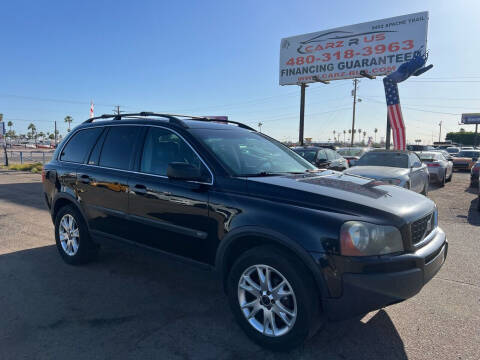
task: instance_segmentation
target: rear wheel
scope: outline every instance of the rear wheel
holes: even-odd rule
[[[448,182],[452,181],[453,174],[453,170],[452,168],[450,175],[447,180]]]
[[[234,264],[228,277],[227,290],[230,305],[238,323],[249,337],[260,345],[274,351],[285,351],[293,348],[304,342],[314,331],[322,320],[319,316],[320,310],[319,295],[312,277],[303,264],[295,257],[284,251],[272,246],[261,246],[245,252]]]
[[[444,187],[446,182],[446,169],[442,177],[443,178],[439,180],[439,183],[440,187]]]
[[[55,218],[55,236],[57,248],[63,260],[68,264],[77,265],[89,262],[96,257],[98,250],[98,246],[92,242],[88,229],[79,211],[72,205],[68,205],[61,208],[58,212]]]
[[[423,191],[421,193],[422,195],[427,196],[428,194],[428,190],[429,182],[427,178],[427,182],[426,180]]]

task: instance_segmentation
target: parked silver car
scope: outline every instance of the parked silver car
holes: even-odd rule
[[[429,179],[429,174],[426,165],[422,163],[420,159],[414,152],[389,150],[380,149],[370,151],[366,153],[356,162],[355,166],[344,171],[344,173],[371,178],[409,189],[416,192],[426,195],[428,191]]]
[[[426,164],[430,176],[430,180],[437,182],[440,186],[444,186],[446,181],[451,181],[453,174],[453,162],[446,159],[444,155],[440,152],[435,152],[421,152],[416,154],[420,157],[422,162]]]

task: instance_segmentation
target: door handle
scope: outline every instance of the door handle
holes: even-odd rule
[[[85,184],[89,184],[91,180],[89,176],[87,175],[81,175],[80,178],[80,182]]]
[[[142,195],[147,193],[147,189],[145,185],[141,184],[136,184],[133,188],[133,192],[137,194]]]

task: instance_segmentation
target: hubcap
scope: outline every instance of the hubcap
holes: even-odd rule
[[[277,270],[267,265],[255,265],[246,269],[240,278],[238,285],[238,299],[242,312],[249,323],[252,327],[264,335],[272,337],[276,337],[284,335],[293,328],[297,315],[297,308],[296,299],[293,289],[287,279]]]
[[[78,250],[79,244],[79,229],[77,224],[75,220],[72,215],[66,214],[61,218],[59,226],[59,237],[62,248],[67,255],[72,256],[76,254]]]

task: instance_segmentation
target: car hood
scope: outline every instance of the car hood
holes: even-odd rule
[[[364,218],[363,220],[375,222],[388,222],[395,218],[398,225],[415,220],[433,211],[436,204],[424,196],[403,188],[356,176],[334,171],[327,170],[316,173],[297,175],[247,178],[247,187],[250,194],[259,197],[267,198],[272,201],[293,203],[305,207],[309,207],[329,212],[342,213],[349,219],[353,215]]]
[[[392,167],[376,166],[355,166],[345,170],[345,174],[356,175],[379,180],[386,178],[397,178],[402,177],[408,175],[410,171],[409,169]]]

